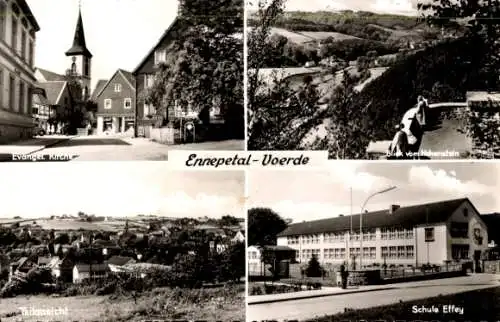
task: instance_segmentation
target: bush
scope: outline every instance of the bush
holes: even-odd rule
[[[259,286],[253,286],[251,290],[250,295],[262,295],[263,291],[262,293],[262,288]]]
[[[310,260],[307,268],[306,269],[306,276],[309,277],[322,277],[323,269],[322,269],[318,260],[314,255]]]

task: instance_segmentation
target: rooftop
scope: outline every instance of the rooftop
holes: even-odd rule
[[[469,202],[474,207],[468,198],[457,199],[403,207],[397,209],[390,213],[389,209],[363,213],[363,229],[372,229],[382,227],[412,227],[423,224],[430,223],[439,223],[447,221],[453,212],[465,202]],[[359,230],[360,225],[360,214],[356,214],[351,216],[342,216],[331,218],[292,224],[287,227],[284,231],[278,234],[278,236],[287,236],[336,232],[347,231],[351,229]]]

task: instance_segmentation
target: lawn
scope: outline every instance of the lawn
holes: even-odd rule
[[[224,321],[245,321],[245,308],[244,285],[235,286],[196,290],[159,288],[139,296],[136,300],[129,296],[88,296],[66,297],[38,296],[20,296],[13,298],[1,299],[0,314],[0,321],[19,321],[20,317],[24,321],[35,321],[40,320],[41,316],[31,317],[21,315],[21,307],[39,309],[62,308],[67,312],[59,316],[48,317],[49,320],[94,321],[140,321],[146,318],[177,319],[193,320]]]
[[[344,313],[305,320],[309,322],[352,321],[368,320],[366,321],[393,321],[397,320],[426,321],[449,321],[453,320],[466,321],[498,321],[500,318],[500,287],[457,294],[442,296],[420,300],[400,303],[396,304],[365,309],[348,311]],[[463,315],[459,312],[453,313],[444,313],[444,307],[450,305],[459,308],[463,308]],[[423,313],[414,312],[414,307],[419,309],[423,307],[429,310],[433,307],[440,312],[434,313]]]

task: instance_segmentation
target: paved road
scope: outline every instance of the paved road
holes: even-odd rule
[[[388,290],[376,291],[329,296],[322,297],[265,304],[260,304],[248,305],[247,313],[247,317],[250,321],[273,320],[283,321],[284,320],[303,320],[312,318],[316,316],[331,315],[344,312],[344,308],[358,309],[386,305],[403,301],[407,301],[427,298],[442,295],[459,293],[478,289],[494,287],[495,285],[500,286],[500,276],[485,274],[478,274],[464,277],[396,284],[393,285],[399,288]]]
[[[28,141],[0,147],[0,153],[19,153],[24,154],[31,153],[36,156],[41,155],[66,155],[73,156],[73,160],[80,161],[128,161],[151,160],[167,160],[169,151],[176,150],[244,150],[244,141],[234,140],[177,145],[166,145],[153,142],[147,139],[140,138],[100,137],[88,136],[90,137],[60,138],[43,137]],[[44,148],[46,144],[51,144],[51,146]]]

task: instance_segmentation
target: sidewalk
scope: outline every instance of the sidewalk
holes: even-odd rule
[[[331,296],[376,291],[392,290],[410,288],[415,288],[448,285],[459,285],[472,280],[478,284],[489,284],[493,287],[500,286],[499,274],[492,274],[482,273],[480,274],[471,274],[466,276],[436,279],[408,282],[379,285],[368,285],[356,287],[348,287],[347,289],[343,289],[334,287],[324,287],[320,290],[313,290],[288,293],[260,295],[247,296],[247,300],[249,305],[270,303],[287,301],[304,299]]]
[[[324,287],[320,290],[309,290],[297,292],[276,294],[257,295],[251,296],[247,296],[247,301],[248,305],[270,303],[286,301],[320,297],[366,292],[375,291],[387,290],[401,287],[400,286],[392,285],[366,285],[368,286],[352,287],[348,287],[347,289],[343,289],[339,287]]]
[[[0,154],[29,154],[37,152],[55,145],[65,141],[73,139],[77,137],[77,136],[52,135],[50,136],[37,137],[27,140],[14,142],[0,145]]]

